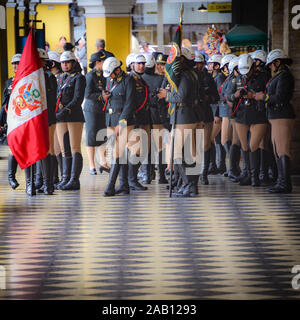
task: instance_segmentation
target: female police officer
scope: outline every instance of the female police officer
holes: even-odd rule
[[[122,71],[120,61],[114,57],[108,57],[103,64],[103,74],[107,79],[106,90],[101,94],[105,102],[103,109],[106,113],[107,136],[111,136],[114,134],[116,138],[114,148],[114,156],[112,161],[108,183],[103,194],[105,196],[114,196],[115,194],[122,193],[129,194],[128,175],[128,168],[127,159],[122,159],[123,163],[120,163],[120,158],[126,155],[125,148],[126,148],[128,135],[134,127],[134,123],[133,112],[134,114],[136,104],[135,99],[135,82],[131,76]],[[120,186],[115,190],[115,184],[120,171]]]
[[[62,179],[56,188],[64,190],[76,190],[80,189],[80,185],[79,178],[82,170],[83,162],[81,151],[81,140],[84,117],[81,105],[83,101],[86,82],[85,77],[81,74],[81,70],[76,62],[76,58],[73,52],[66,51],[61,54],[60,59],[63,73],[57,79],[58,84],[56,109],[57,129],[57,133],[60,147],[62,151],[63,173]],[[72,158],[65,157],[64,138],[67,132],[69,132],[70,145],[71,145]]]
[[[186,138],[185,130],[189,130],[189,137],[194,144],[193,137],[197,126],[198,118],[195,112],[195,110],[198,106],[199,91],[198,76],[193,68],[195,55],[192,50],[186,47],[182,47],[181,66],[181,70],[180,81],[178,87],[178,91],[174,91],[170,92],[162,88],[158,94],[159,99],[165,98],[168,103],[177,104],[177,120],[175,126],[175,137],[174,160],[174,171],[178,172],[183,182],[182,186],[174,195],[182,197],[191,197],[196,196],[197,192],[198,175],[194,172],[189,172],[194,174],[190,174],[186,173],[187,163],[183,162],[182,153]],[[171,123],[174,124],[174,111],[171,115]],[[190,157],[192,154],[192,149],[195,149],[193,144],[189,155]],[[194,171],[198,168],[188,168]]]
[[[277,160],[278,176],[277,184],[273,187],[268,189],[269,192],[274,193],[290,193],[292,190],[292,185],[290,175],[290,143],[292,130],[295,119],[295,114],[292,106],[290,102],[292,98],[294,87],[294,79],[288,67],[292,62],[281,49],[275,49],[268,54],[266,63],[270,68],[272,72],[272,77],[267,84],[266,92],[263,91],[256,93],[255,98],[258,102],[262,101],[266,103],[268,120],[271,124],[271,135]]]
[[[48,195],[52,194],[54,190],[53,181],[53,169],[56,162],[56,157],[54,153],[54,136],[56,125],[56,118],[55,114],[56,102],[56,98],[57,84],[55,76],[49,70],[49,58],[47,52],[43,49],[38,48],[39,54],[41,59],[44,70],[46,90],[47,92],[47,105],[48,115],[49,137],[49,150],[48,154],[45,158],[38,162],[40,169],[42,170],[43,186],[38,191]]]
[[[202,54],[197,51],[197,54],[195,58],[195,67],[198,75],[199,87],[199,107],[195,109],[198,119],[197,129],[204,128],[204,151],[203,168],[200,176],[201,182],[204,186],[209,184],[208,177],[208,173],[211,156],[211,148],[212,148],[211,136],[213,128],[214,117],[212,109],[210,104],[215,104],[219,100],[219,96],[216,84],[211,75],[205,67],[206,63],[205,58]],[[212,153],[215,154],[215,151]]]
[[[134,116],[135,116],[135,127],[143,130],[147,133],[148,143],[145,145],[142,143],[143,139],[140,140],[137,150],[135,150],[136,143],[129,143],[130,156],[129,163],[129,170],[128,172],[130,189],[135,190],[147,190],[147,188],[139,183],[137,176],[140,163],[135,163],[134,159],[135,155],[147,155],[145,161],[148,161],[147,168],[147,177],[150,178],[151,172],[150,173],[151,167],[149,161],[148,155],[150,155],[150,143],[151,139],[150,124],[151,124],[150,109],[149,88],[145,81],[142,77],[145,71],[146,58],[141,54],[136,54],[133,59],[133,63],[132,70],[130,76],[134,79],[135,83],[136,93],[136,108]],[[147,178],[147,182],[151,183],[151,180]],[[147,150],[143,150],[144,145]]]
[[[254,62],[249,54],[242,54],[239,59],[238,66],[240,75],[237,80],[236,84],[233,88],[234,93],[231,95],[230,100],[236,102],[234,109],[237,132],[241,143],[242,149],[243,160],[247,173],[244,178],[240,180],[240,185],[251,185],[254,187],[260,185],[259,176],[260,152],[259,147],[260,143],[266,132],[267,128],[267,121],[264,103],[254,100],[255,92],[258,92],[265,88],[266,83],[266,79],[255,72]],[[250,140],[248,145],[248,134],[250,130]],[[249,159],[249,148],[250,150],[250,162]]]
[[[101,50],[91,55],[89,67],[93,69],[86,75],[85,101],[84,106],[84,114],[86,122],[86,148],[89,160],[90,172],[93,175],[97,174],[94,161],[95,151],[95,147],[99,147],[100,165],[99,169],[101,174],[103,170],[109,172],[109,168],[106,163],[105,158],[105,149],[103,145],[104,141],[97,141],[96,138],[98,131],[105,128],[105,114],[103,110],[104,105],[102,98],[102,92],[105,88],[106,79],[103,77],[102,68],[106,56],[104,51]]]
[[[14,76],[13,76],[6,81],[5,86],[3,93],[3,102],[1,107],[0,116],[0,123],[2,134],[6,136],[7,120],[7,108],[9,104],[9,100],[12,88],[12,85],[14,80]],[[10,153],[9,155],[8,162],[8,179],[9,183],[12,188],[12,189],[16,189],[19,185],[19,184],[15,177],[18,164],[14,156]],[[16,73],[21,58],[21,54],[15,54],[12,58],[11,62],[14,73]],[[6,138],[4,142],[6,145],[7,143]]]
[[[166,184],[165,171],[166,166],[162,162],[163,158],[162,149],[162,138],[160,134],[164,128],[164,124],[167,118],[167,112],[166,103],[163,98],[159,100],[156,95],[159,88],[161,88],[164,76],[155,74],[155,60],[153,55],[146,55],[146,68],[145,72],[142,76],[149,88],[149,91],[151,122],[153,130],[153,136],[155,144],[156,150],[158,153],[159,162],[158,166],[159,170],[159,184]],[[147,166],[151,168],[152,170],[146,170],[146,175],[143,181],[145,183],[150,183],[151,179],[151,174],[154,169],[154,165],[150,164],[151,157],[149,157]]]

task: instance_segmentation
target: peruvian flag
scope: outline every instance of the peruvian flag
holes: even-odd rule
[[[33,30],[31,27],[21,58],[15,77],[8,107],[7,122],[8,126],[7,137],[8,144],[21,169],[25,169],[40,160],[47,156],[49,148],[48,116],[46,95],[45,78],[43,69],[34,39],[33,34]]]

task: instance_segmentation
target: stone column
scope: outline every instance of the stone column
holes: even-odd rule
[[[106,43],[106,50],[113,52],[115,56],[125,64],[126,57],[130,53],[131,49],[130,45],[131,41],[131,10],[135,1],[133,0],[118,0],[114,1],[104,0],[92,0],[88,1],[78,0],[78,6],[85,8],[86,26],[87,48],[88,60],[90,55],[96,51],[95,44],[96,40],[100,38],[104,39]]]

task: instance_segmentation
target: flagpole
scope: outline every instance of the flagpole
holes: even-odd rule
[[[172,126],[171,137],[171,151],[170,168],[170,172],[169,191],[169,196],[171,199],[172,195],[172,175],[173,171],[174,155],[175,134],[175,131],[177,119],[177,105],[175,102],[174,111],[174,121]],[[180,24],[182,24],[184,7],[184,4],[181,5],[180,16]],[[181,47],[181,42],[180,44],[180,49]]]

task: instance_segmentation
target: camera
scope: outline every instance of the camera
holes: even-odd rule
[[[241,96],[246,96],[248,92],[245,88],[241,88],[240,93]]]

